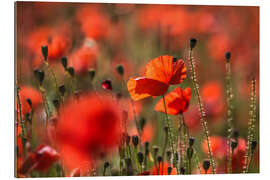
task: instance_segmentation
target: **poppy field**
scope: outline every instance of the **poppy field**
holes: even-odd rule
[[[15,117],[14,123],[15,173],[15,177],[57,177],[169,175],[252,173],[260,173],[259,139],[259,7],[251,6],[218,6],[182,5],[87,3],[39,2],[15,2]]]

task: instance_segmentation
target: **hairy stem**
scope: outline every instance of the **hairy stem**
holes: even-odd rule
[[[204,135],[205,135],[208,147],[208,154],[212,168],[212,173],[214,174],[216,173],[215,168],[215,163],[212,155],[210,139],[209,138],[209,131],[207,125],[205,111],[204,113],[203,106],[201,100],[201,98],[199,92],[199,88],[198,81],[196,77],[195,67],[192,55],[192,49],[190,49],[189,54],[189,61],[191,69],[192,81],[193,86],[195,93],[195,95],[197,98],[198,103],[200,112],[201,119],[201,123],[204,130]]]

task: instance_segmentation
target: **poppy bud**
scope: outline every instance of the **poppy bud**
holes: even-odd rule
[[[231,57],[231,53],[230,52],[226,52],[225,55],[225,57],[227,61],[228,63]]]
[[[257,145],[257,141],[252,141],[251,144],[251,152],[253,153],[255,150]]]
[[[168,134],[168,126],[165,126],[164,129],[165,133]]]
[[[184,167],[180,167],[180,172],[181,174],[185,174],[185,168]]]
[[[61,58],[61,62],[65,70],[67,70],[67,66],[68,60],[66,56],[65,56]]]
[[[117,71],[119,75],[123,76],[124,72],[124,68],[122,64],[120,64],[116,66],[116,71]]]
[[[88,74],[91,81],[94,79],[96,73],[94,69],[90,69],[89,71],[88,69]]]
[[[109,166],[109,162],[106,161],[104,164],[104,169],[108,168]]]
[[[112,85],[111,80],[107,80],[109,79],[105,80],[102,82],[102,87],[103,89],[112,90]]]
[[[71,77],[74,77],[75,76],[75,72],[73,67],[69,67],[68,69],[67,67],[67,70]]]
[[[172,167],[168,167],[167,169],[168,173],[168,175],[170,175],[172,171]]]
[[[174,156],[176,161],[180,160],[178,159],[179,155],[178,157],[178,152],[175,152]]]
[[[192,137],[190,137],[189,140],[189,146],[192,147],[194,143],[195,139]]]
[[[144,156],[142,152],[138,152],[138,154],[137,155],[139,164],[142,165]]]
[[[62,86],[58,86],[60,87],[58,88],[60,93],[61,93],[61,94],[63,97],[66,91],[65,86],[64,85],[60,85]]]
[[[190,41],[190,46],[191,50],[195,47],[197,43],[197,39],[193,38],[191,38]]]
[[[157,159],[157,160],[159,164],[163,161],[162,156],[158,156]]]
[[[238,142],[234,140],[231,142],[231,147],[233,152],[235,148],[236,148],[238,144]]]
[[[154,156],[156,157],[157,154],[159,150],[159,147],[157,146],[153,146]]]
[[[169,149],[166,153],[168,161],[169,160],[171,159],[171,151]]]
[[[30,98],[27,98],[27,102],[32,109],[32,102]]]
[[[177,57],[173,57],[173,62],[176,62],[178,58]]]
[[[53,102],[54,107],[57,109],[59,109],[60,105],[60,103],[58,99],[54,99]]]
[[[187,150],[187,155],[188,159],[191,159],[193,155],[193,148],[191,147],[190,146]]]
[[[140,126],[141,130],[143,130],[145,126],[146,123],[146,119],[143,117],[141,117],[140,120]]]
[[[44,46],[46,45],[42,46],[41,47],[42,54],[45,60],[46,61],[47,61],[48,53],[48,46]]]
[[[143,144],[145,145],[145,149],[149,149],[149,142],[147,141]]]
[[[204,160],[203,163],[203,168],[206,172],[207,174],[207,172],[210,167],[210,161],[208,160]]]
[[[137,147],[139,140],[138,136],[134,135],[136,136],[132,136],[132,142],[135,147]]]
[[[232,135],[234,139],[236,139],[237,140],[239,136],[239,131],[235,130],[233,131],[233,135]]]
[[[38,79],[40,86],[41,86],[44,80],[45,75],[44,71],[37,69],[35,71],[34,69],[34,74],[37,79]]]

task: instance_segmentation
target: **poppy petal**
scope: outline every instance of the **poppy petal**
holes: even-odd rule
[[[165,96],[165,100],[167,111],[168,114],[175,115],[185,112],[187,109],[188,108],[191,95],[191,89],[189,88],[187,88],[184,90],[180,88],[177,88],[175,89]],[[155,110],[161,112],[165,113],[165,111],[163,99],[162,99],[156,104],[155,109]]]
[[[173,63],[173,73],[171,78],[169,82],[169,84],[175,85],[173,84],[179,84],[183,82],[185,80],[186,76],[186,67],[183,60],[177,60],[177,61]]]
[[[150,96],[149,94],[139,94],[135,93],[136,84],[136,80],[135,80],[132,78],[131,77],[127,84],[128,90],[131,96],[131,98],[135,101],[139,101],[137,100],[143,99]]]
[[[164,55],[165,56],[161,56],[150,61],[146,66],[145,73],[145,77],[147,78],[156,80],[168,84],[173,74],[173,58],[172,56]]]
[[[133,100],[137,101],[137,100],[145,98],[149,96],[160,96],[166,93],[168,89],[168,85],[159,81],[153,79],[149,79],[144,77],[138,77],[140,78],[133,79],[131,78],[128,83],[128,89],[130,93]]]

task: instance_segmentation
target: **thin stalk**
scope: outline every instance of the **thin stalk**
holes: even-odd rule
[[[232,151],[231,147],[232,135],[233,123],[232,125],[233,117],[233,104],[232,100],[233,100],[232,86],[231,77],[231,72],[230,61],[229,58],[226,62],[226,86],[227,104],[228,108],[227,113],[227,122],[228,126],[227,137],[227,144],[228,148],[227,152],[228,166],[228,173],[231,173],[232,171]]]
[[[192,55],[192,49],[190,49],[189,54],[189,61],[191,69],[192,81],[193,86],[195,93],[195,95],[197,98],[198,103],[200,112],[201,119],[201,123],[204,130],[204,135],[205,135],[208,147],[208,154],[212,168],[212,173],[215,174],[216,172],[215,167],[215,163],[212,154],[211,148],[211,144],[209,136],[209,131],[207,125],[206,119],[206,115],[203,109],[203,104],[202,106],[201,98],[199,92],[199,88],[198,81],[196,77],[195,67]]]
[[[164,106],[165,111],[166,123],[168,127],[168,134],[169,146],[170,144],[172,151],[173,159],[174,163],[176,161],[175,156],[174,141],[172,140],[174,140],[171,127],[171,122],[168,116],[166,104],[164,95],[162,96],[163,100]],[[177,163],[175,163],[175,165],[178,172],[178,170]]]
[[[246,148],[245,163],[243,172],[246,173],[248,173],[248,165],[249,159],[250,159],[252,154],[251,149],[251,143],[254,139],[254,131],[256,119],[256,83],[255,85],[256,81],[255,79],[252,79],[251,86],[251,95],[250,100],[251,102],[250,107],[250,111],[249,113],[250,117],[248,125],[248,131],[247,144]]]

